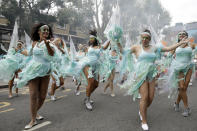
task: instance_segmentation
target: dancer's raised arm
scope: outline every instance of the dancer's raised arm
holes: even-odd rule
[[[174,50],[178,47],[184,44],[187,44],[188,43],[190,39],[188,38],[186,39],[185,39],[181,41],[180,42],[167,47],[163,47],[161,51],[164,52],[166,52]]]

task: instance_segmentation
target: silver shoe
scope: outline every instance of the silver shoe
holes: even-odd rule
[[[36,118],[36,120],[43,120],[45,118],[43,116],[39,115],[37,115]]]
[[[79,96],[80,95],[80,91],[75,90],[77,91],[75,91],[76,96]]]
[[[93,106],[94,102],[94,101],[90,99],[89,103],[90,101],[90,105],[91,103]]]
[[[87,109],[91,111],[92,111],[92,106],[90,102],[88,102],[85,104]]]
[[[52,101],[56,101],[56,99],[55,95],[51,95],[51,99]]]
[[[94,101],[90,99],[89,98],[89,102],[92,104],[94,104]],[[84,101],[84,103],[85,105],[88,98],[85,98]]]
[[[37,121],[35,121],[32,125],[28,124],[29,125],[26,125],[24,129],[26,130],[30,129],[34,126],[37,125]]]
[[[85,105],[88,110],[92,111],[93,107],[92,109],[92,104],[90,103],[90,99],[89,98],[85,98],[84,101]]]
[[[186,108],[182,114],[184,117],[188,117],[191,113],[191,109],[190,108]]]
[[[174,108],[175,112],[179,112],[180,110],[179,108],[179,104],[174,103]]]
[[[115,97],[115,94],[113,93],[111,93],[111,97]]]

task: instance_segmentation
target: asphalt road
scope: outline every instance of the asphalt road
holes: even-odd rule
[[[85,98],[85,87],[80,88],[82,92],[80,96],[76,96],[74,92],[74,84],[71,79],[66,79],[66,89],[62,91],[63,90],[57,90],[56,95],[59,99],[56,101],[50,101],[48,96],[44,105],[39,112],[45,119],[37,122],[40,123],[32,129],[39,131],[141,131],[140,121],[138,116],[139,104],[139,100],[133,102],[131,96],[124,96],[126,90],[120,90],[116,85],[115,90],[116,97],[111,97],[108,90],[108,94],[103,94],[103,84],[100,84],[99,88],[95,91],[92,97],[95,102],[93,111],[87,111],[83,103],[83,99]],[[190,117],[185,118],[181,116],[181,112],[173,112],[173,106],[174,100],[168,99],[166,94],[158,95],[157,93],[151,106],[148,111],[148,122],[150,131],[197,131],[197,81],[195,80],[188,90],[189,104],[192,110],[192,113]],[[30,119],[29,100],[28,89],[27,87],[20,90],[19,96],[11,99],[8,98],[8,88],[0,88],[0,131],[22,131],[25,125],[29,123]],[[181,102],[181,108],[183,111],[183,105]]]

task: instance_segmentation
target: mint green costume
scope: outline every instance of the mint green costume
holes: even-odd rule
[[[19,80],[17,82],[17,88],[21,88],[26,85],[29,81],[34,79],[34,78],[47,76],[48,75],[51,73],[52,67],[51,61],[53,61],[53,56],[50,56],[48,53],[48,51],[44,42],[44,41],[40,42],[37,42],[34,48],[33,49],[32,55],[34,56],[32,58],[29,62],[23,69],[21,73],[19,73]]]
[[[144,82],[145,81],[151,82],[156,76],[158,72],[157,67],[157,66],[155,63],[156,60],[158,55],[160,54],[162,47],[160,47],[152,46],[149,52],[143,50],[142,45],[141,48],[141,52],[138,58],[136,64],[131,57],[130,55],[131,61],[133,68],[134,69],[130,70],[128,78],[126,82],[121,85],[121,88],[127,88],[128,90],[127,94],[129,95],[133,95],[133,100],[135,100],[138,96],[139,98],[139,89]],[[128,51],[125,51],[125,54],[128,55]]]
[[[194,69],[193,66],[194,68],[194,63],[192,61],[193,56],[193,52],[192,48],[188,46],[188,47],[183,48],[179,47],[176,49],[175,53],[176,55],[174,59],[173,59],[171,64],[169,70],[168,82],[166,87],[168,87],[170,91],[170,93],[169,97],[175,96],[175,94],[176,94],[178,90],[177,91],[178,87],[178,83],[181,79],[178,78],[179,74],[182,73],[183,73],[185,77],[189,69]]]
[[[0,79],[6,81],[6,82],[12,79],[16,71],[17,71],[22,68],[23,68],[25,63],[23,62],[25,58],[26,57],[22,54],[21,53],[22,50],[17,51],[13,48],[11,48],[8,52],[8,53],[5,57],[5,59],[1,59],[0,62]]]
[[[100,59],[100,55],[102,51],[102,47],[101,49],[97,49],[90,47],[89,47],[88,51],[86,56],[85,56],[81,59],[78,61],[71,61],[69,64],[68,69],[67,67],[64,71],[63,69],[62,72],[64,77],[68,76],[72,76],[79,77],[81,72],[83,71],[84,67],[89,66],[88,74],[89,72],[88,78],[93,78],[97,80],[98,80],[98,75],[100,71],[100,66],[101,62]]]

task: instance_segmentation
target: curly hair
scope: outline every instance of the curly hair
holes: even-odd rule
[[[89,46],[98,46],[99,44],[98,40],[95,38],[95,42],[94,43],[90,43],[90,40],[88,43]],[[97,37],[97,33],[96,29],[92,29],[94,30],[89,30],[89,34],[94,36]]]
[[[38,33],[41,26],[46,25],[49,27],[49,36],[46,38],[49,39],[53,38],[53,34],[52,29],[49,25],[43,23],[39,23],[39,24],[34,25],[32,29],[31,35],[31,39],[34,41],[39,41],[40,39],[40,37]]]
[[[89,34],[94,36],[97,37],[97,33],[96,29],[92,29],[94,30],[89,30]]]

